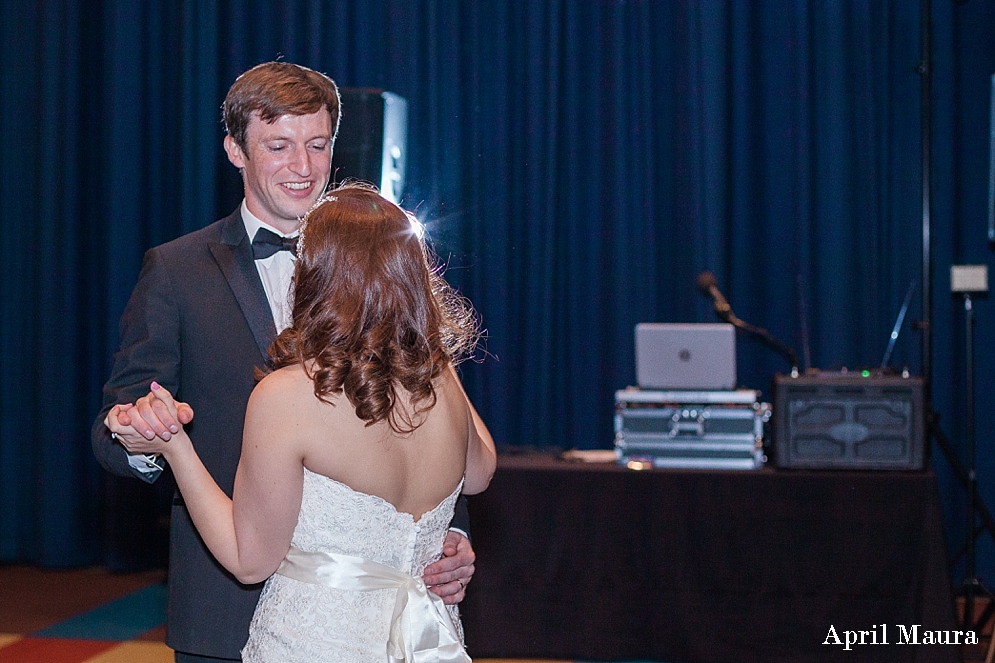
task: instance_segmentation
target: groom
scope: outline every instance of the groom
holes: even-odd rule
[[[148,398],[150,382],[157,381],[184,402],[176,414],[197,442],[197,452],[222,489],[231,494],[240,453],[244,415],[257,368],[265,366],[268,346],[289,323],[289,293],[294,264],[293,249],[301,218],[329,183],[333,143],[339,123],[339,96],[334,82],[322,74],[287,62],[263,63],[239,76],[229,91],[223,106],[227,135],[223,141],[228,158],[241,171],[245,196],[239,208],[219,222],[147,251],[138,282],[119,323],[122,340],[91,436],[94,453],[104,467],[115,474],[155,481],[162,470],[159,459],[128,455],[102,423],[113,404],[132,403],[120,423],[134,427],[130,435],[168,439],[179,429],[158,400]],[[197,534],[180,496],[174,497],[171,520],[166,643],[176,651],[176,662],[238,660],[262,585],[242,586],[215,561]],[[425,582],[448,603],[460,602],[473,571],[474,553],[464,533],[453,529],[447,537],[443,559],[426,569]],[[464,502],[457,511],[454,527],[468,527]]]

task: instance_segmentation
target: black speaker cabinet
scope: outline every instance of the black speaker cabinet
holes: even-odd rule
[[[333,149],[332,176],[334,182],[339,183],[348,178],[363,180],[377,185],[384,197],[399,203],[404,191],[407,149],[408,118],[407,101],[396,94],[375,88],[340,88],[341,106],[341,117],[338,135]]]
[[[776,467],[791,468],[898,470],[919,470],[924,466],[924,424],[922,378],[872,374],[865,377],[858,372],[821,372],[797,377],[778,375],[774,381],[774,453]]]

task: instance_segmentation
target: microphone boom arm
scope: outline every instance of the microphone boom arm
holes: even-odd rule
[[[793,376],[798,374],[799,361],[796,352],[791,348],[776,338],[767,330],[747,323],[737,317],[733,312],[728,302],[719,290],[714,275],[707,271],[701,273],[697,279],[697,284],[702,293],[712,300],[716,314],[719,318],[741,330],[757,337],[777,352],[787,358],[791,365]]]
[[[730,313],[725,320],[736,327],[757,337],[778,353],[782,354],[790,362],[792,369],[792,374],[796,374],[799,366],[798,356],[795,351],[775,337],[766,329],[751,325],[743,321],[729,311]]]

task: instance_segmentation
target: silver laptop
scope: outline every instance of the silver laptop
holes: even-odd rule
[[[678,323],[639,323],[635,328],[636,374],[638,385],[644,389],[680,389],[723,390],[734,389],[736,384],[736,365],[735,328],[730,324]]]

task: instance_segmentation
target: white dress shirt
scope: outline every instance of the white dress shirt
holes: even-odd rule
[[[288,251],[278,251],[270,257],[254,261],[263,286],[278,333],[290,326],[291,318],[291,294],[296,255]],[[247,234],[251,242],[259,228],[265,228],[282,237],[294,237],[298,233],[286,234],[260,220],[249,211],[244,198],[241,205],[241,214]]]

